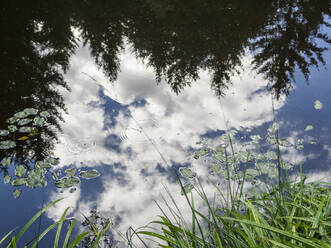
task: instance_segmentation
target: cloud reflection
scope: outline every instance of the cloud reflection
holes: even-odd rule
[[[57,145],[55,153],[61,160],[60,166],[71,164],[78,168],[102,166],[107,167],[100,178],[102,186],[93,188],[89,192],[94,195],[93,200],[83,196],[84,181],[81,188],[71,195],[66,193],[67,200],[48,212],[48,217],[55,218],[61,215],[66,205],[75,207],[74,216],[81,218],[80,213],[95,205],[104,215],[118,216],[119,230],[123,232],[130,226],[138,227],[146,224],[159,214],[159,210],[152,200],[160,200],[160,192],[165,193],[163,185],[167,186],[180,207],[185,205],[178,184],[173,180],[169,180],[169,175],[163,171],[168,166],[189,164],[203,177],[208,175],[208,167],[199,166],[199,162],[191,159],[192,150],[198,147],[197,143],[204,134],[226,129],[258,126],[273,119],[271,96],[264,91],[268,82],[249,68],[251,58],[248,54],[243,60],[244,68],[241,74],[232,78],[233,83],[225,97],[218,99],[209,87],[210,77],[207,72],[201,72],[200,79],[178,95],[174,95],[166,83],[155,84],[153,71],[137,60],[126,49],[121,56],[121,72],[115,84],[109,83],[89,57],[87,48],[81,48],[72,59],[67,79],[71,84],[71,92],[65,94],[65,102],[68,107],[68,115],[64,116],[63,133],[60,138],[61,142]],[[285,101],[281,100],[273,107],[277,110],[284,105]],[[211,185],[206,185],[206,191],[212,196],[213,189]],[[50,198],[54,200],[61,196],[57,192],[53,192]],[[93,181],[89,181],[89,186],[93,187]]]

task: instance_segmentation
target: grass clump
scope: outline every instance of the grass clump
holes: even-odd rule
[[[150,225],[143,230],[137,232],[137,235],[143,235],[152,240],[160,247],[241,247],[249,248],[263,247],[300,247],[331,248],[331,195],[330,184],[326,182],[308,182],[302,172],[294,179],[288,175],[289,170],[293,169],[293,165],[283,160],[282,151],[284,147],[292,147],[301,151],[304,141],[300,140],[293,144],[285,140],[280,140],[278,132],[279,124],[273,124],[268,130],[266,141],[273,148],[266,151],[257,146],[263,139],[257,135],[252,135],[245,145],[245,149],[236,151],[233,143],[235,132],[230,132],[222,135],[220,145],[215,148],[204,147],[193,155],[195,159],[209,154],[212,158],[210,169],[211,173],[225,180],[226,191],[211,180],[208,180],[217,188],[218,201],[209,199],[199,179],[185,178],[189,182],[183,183],[178,173],[177,175],[192,218],[189,224],[170,192],[167,191],[172,203],[164,199],[166,208],[158,205],[162,213],[159,220],[153,221],[153,229]],[[198,209],[195,205],[197,199],[192,196],[197,195],[203,203],[204,209]],[[195,174],[187,170],[180,174],[185,177],[185,173],[191,176]],[[187,185],[191,185],[192,193],[188,189]]]

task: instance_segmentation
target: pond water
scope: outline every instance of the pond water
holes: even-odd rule
[[[0,237],[17,226],[21,227],[43,206],[59,198],[65,199],[49,209],[40,221],[42,229],[60,218],[66,207],[70,206],[69,215],[82,221],[94,208],[103,216],[113,219],[114,225],[112,233],[114,240],[121,241],[121,235],[131,226],[135,228],[145,225],[156,218],[160,211],[154,201],[161,202],[168,188],[179,206],[185,206],[180,187],[172,172],[184,167],[194,171],[203,184],[208,195],[212,196],[215,190],[208,179],[216,180],[211,171],[212,159],[208,156],[196,159],[194,155],[201,148],[218,146],[221,135],[230,130],[238,132],[233,138],[238,150],[245,141],[259,137],[266,138],[268,128],[276,121],[279,125],[279,136],[294,145],[284,150],[283,158],[295,167],[289,173],[297,172],[300,164],[309,181],[319,179],[331,181],[330,165],[331,161],[331,92],[330,75],[331,52],[322,48],[329,48],[331,30],[324,25],[330,16],[330,1],[251,1],[244,6],[240,1],[208,1],[204,3],[197,1],[111,1],[94,2],[90,1],[51,2],[38,0],[33,6],[15,6],[11,3],[2,3],[1,32],[1,69],[0,118],[1,140],[0,160],[10,158],[10,163],[1,165]],[[37,224],[24,235],[21,244],[29,242],[38,230]],[[15,178],[29,178],[20,186],[12,185]],[[74,177],[77,182],[58,180],[67,176]],[[47,247],[52,238],[46,236],[42,247]],[[55,158],[46,165],[35,162]],[[11,176],[10,183],[4,183],[5,176]],[[95,175],[84,175],[84,171],[95,172]],[[18,127],[17,131],[9,130],[11,125]],[[71,187],[63,187],[63,183],[72,183]],[[16,199],[12,193],[22,194]],[[16,114],[17,119],[7,120]],[[42,171],[41,166],[51,166]],[[21,127],[32,127],[26,131]]]

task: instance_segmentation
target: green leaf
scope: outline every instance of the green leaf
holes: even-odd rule
[[[13,191],[13,195],[15,199],[19,198],[21,194],[21,190],[20,189],[16,189]]]
[[[182,167],[178,169],[180,170],[179,171],[183,177],[192,179],[192,178],[196,177],[197,174],[195,174],[197,173],[188,168]]]
[[[9,135],[10,132],[7,130],[0,129],[0,136],[3,136],[1,137]]]
[[[22,111],[28,116],[29,115],[36,115],[38,112],[38,110],[34,108],[27,108]]]
[[[23,126],[31,122],[32,122],[32,120],[28,118],[24,118],[26,119],[22,119],[18,121],[18,125]]]
[[[16,167],[15,170],[15,175],[19,177],[23,177],[25,174],[27,170],[26,169],[23,165],[20,165]]]
[[[323,103],[321,101],[317,100],[315,100],[314,103],[314,108],[317,110],[319,110],[323,108]]]
[[[2,166],[4,166],[5,167],[10,165],[11,163],[11,157],[6,157],[2,159],[1,162]]]
[[[96,177],[100,176],[100,174],[97,170],[93,169],[93,170],[82,171],[79,173],[80,177],[87,179],[95,178]]]
[[[0,141],[0,150],[12,149],[12,148],[16,147],[16,143],[15,142],[10,140],[5,140],[7,141]]]
[[[4,178],[4,183],[7,184],[10,182],[11,178],[11,176],[10,175],[6,175]]]
[[[21,186],[25,184],[26,184],[27,180],[27,178],[17,178],[11,181],[11,183],[12,186]]]
[[[60,179],[55,182],[56,187],[59,188],[69,188],[78,184],[79,182],[80,184],[80,181],[78,177],[64,177]]]
[[[59,199],[47,205],[47,206],[42,209],[31,218],[20,231],[18,235],[16,237],[17,243],[19,240],[28,228],[33,224],[35,220],[39,218],[39,216],[43,213],[49,208],[58,202],[64,199],[62,198],[60,199]]]
[[[66,169],[65,172],[68,177],[74,177],[76,173],[76,168],[68,168],[70,169]]]

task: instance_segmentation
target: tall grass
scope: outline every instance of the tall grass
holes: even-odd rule
[[[47,248],[48,247],[56,248],[60,247],[65,248],[74,248],[79,246],[81,241],[83,241],[84,237],[90,235],[90,231],[80,233],[80,234],[73,238],[71,236],[73,230],[77,220],[70,220],[65,217],[69,209],[68,207],[63,213],[60,219],[49,226],[43,232],[37,236],[29,243],[24,245],[24,248],[34,248],[38,246],[43,238],[52,230],[56,228],[56,232],[52,244],[48,244]],[[19,242],[23,235],[40,216],[49,208],[63,199],[58,199],[45,207],[36,213],[23,227],[16,235],[14,230],[12,230],[5,235],[0,239],[0,246],[5,245],[2,247],[10,248],[23,247],[18,245],[18,241]],[[109,228],[111,224],[109,221],[101,230],[94,230],[93,236],[94,238],[89,246],[89,247],[94,248],[99,248],[100,246],[99,242],[101,238]],[[70,222],[65,235],[61,239],[61,232],[64,222]],[[60,244],[62,241],[62,245]]]
[[[164,199],[165,207],[158,205],[162,213],[157,220],[153,221],[151,226],[137,232],[138,235],[154,240],[159,247],[221,247],[243,247],[248,248],[263,247],[300,247],[331,248],[331,195],[330,184],[326,182],[319,182],[307,183],[304,175],[300,172],[297,178],[291,180],[288,175],[286,166],[281,153],[281,146],[288,143],[280,139],[278,133],[278,127],[274,126],[274,128],[269,130],[268,138],[277,150],[273,156],[276,164],[273,179],[269,177],[258,166],[251,168],[251,150],[240,154],[234,150],[232,135],[227,134],[222,136],[227,139],[227,145],[220,146],[215,150],[207,149],[197,154],[206,155],[207,151],[216,157],[217,163],[213,165],[213,169],[216,174],[222,175],[226,182],[227,188],[225,192],[212,182],[222,200],[216,205],[214,200],[208,199],[207,195],[198,179],[193,192],[188,192],[179,175],[177,176],[189,209],[180,209],[173,197],[171,192],[167,191],[170,200]],[[195,194],[203,203],[205,209],[198,209],[195,205]],[[189,225],[181,212],[189,210],[191,213],[191,222]],[[252,187],[246,187],[252,184],[252,173],[254,179],[259,181],[256,191],[252,191]],[[264,153],[256,154],[254,163],[258,165],[256,158],[263,159]]]

